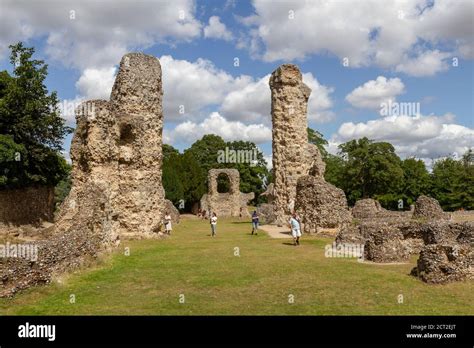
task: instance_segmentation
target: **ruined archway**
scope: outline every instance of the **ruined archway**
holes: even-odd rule
[[[246,217],[249,215],[246,207],[248,201],[254,198],[254,193],[244,194],[240,192],[240,175],[237,169],[230,169],[211,169],[208,173],[208,193],[203,196],[200,203],[201,209],[206,210],[207,213],[215,212],[218,216],[225,217]],[[219,192],[218,187],[218,178],[223,175],[229,179],[229,188],[227,192]]]

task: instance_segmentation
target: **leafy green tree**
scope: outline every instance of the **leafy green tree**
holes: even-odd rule
[[[365,137],[360,139],[347,142],[339,146],[340,154],[344,161],[343,182],[343,188],[351,205],[358,199],[373,197],[378,199],[386,206],[391,206],[395,204],[396,200],[394,194],[399,193],[403,180],[403,171],[400,158],[396,155],[394,147],[390,143],[384,142],[373,142]]]
[[[404,174],[403,185],[402,189],[400,193],[400,198],[404,199],[405,207],[409,207],[409,205],[413,204],[420,195],[429,193],[431,184],[431,180],[429,172],[428,172],[424,163],[422,160],[418,160],[414,158],[408,158],[402,161],[402,167]]]
[[[263,186],[263,178],[268,177],[269,173],[263,154],[254,143],[247,141],[236,141],[232,142],[228,142],[227,145],[230,150],[241,151],[247,151],[252,162],[238,163],[228,163],[224,165],[228,168],[234,168],[238,170],[240,175],[240,188],[241,192],[249,193],[250,192],[255,192],[256,197],[264,191]]]
[[[55,190],[55,207],[59,207],[69,193],[72,185],[71,178],[70,173],[71,175],[71,165],[67,164],[66,163],[67,176],[66,176],[56,185]]]
[[[12,136],[0,135],[0,162],[1,166],[0,173],[0,187],[14,187],[20,184],[19,181],[23,175],[23,168],[27,165],[26,158],[26,150],[24,146],[14,142]]]
[[[14,143],[20,145],[24,148],[21,171],[18,167],[1,185],[0,188],[23,187],[33,185],[47,185],[54,186],[67,175],[67,165],[60,153],[64,137],[73,130],[65,125],[65,120],[61,118],[58,106],[58,100],[56,92],[49,93],[44,83],[47,76],[47,66],[43,61],[33,59],[34,49],[25,47],[20,43],[10,46],[11,50],[10,62],[14,67],[12,77],[6,71],[0,72],[0,135],[11,137]],[[2,169],[9,165],[8,163],[0,162]]]
[[[226,142],[219,136],[212,134],[205,135],[199,140],[192,144],[190,148],[185,150],[184,153],[190,153],[197,161],[202,169],[207,173],[210,169],[222,167],[218,162],[218,150],[224,150],[226,146]]]
[[[203,170],[198,161],[194,156],[193,152],[185,152],[181,157],[181,172],[183,183],[184,198],[187,209],[191,209],[192,205],[196,202],[200,201],[203,194],[207,193],[207,172]]]
[[[324,176],[326,181],[334,185],[339,188],[344,188],[344,180],[345,162],[341,157],[334,155],[328,153],[324,160],[326,167]]]
[[[328,155],[328,153],[324,146],[328,144],[328,141],[324,138],[323,134],[316,130],[314,130],[308,127],[307,130],[308,138],[308,142],[317,146],[321,154],[323,159],[325,159]]]
[[[461,160],[456,160],[452,158],[446,158],[435,161],[432,173],[432,194],[440,203],[443,209],[450,211],[460,209],[466,209],[470,210],[474,209],[474,167],[472,149],[466,152]]]

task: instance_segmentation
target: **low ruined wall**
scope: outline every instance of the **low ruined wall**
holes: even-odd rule
[[[14,224],[18,225],[23,224],[35,224],[41,221],[53,221],[54,205],[54,187],[29,187],[29,188],[9,190],[0,190],[0,224]]]

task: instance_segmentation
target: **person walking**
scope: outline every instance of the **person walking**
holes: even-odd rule
[[[258,233],[259,217],[255,209],[252,215],[252,235],[253,235],[255,231],[255,235],[259,234]]]
[[[165,230],[168,235],[170,235],[172,230],[172,219],[170,213],[167,211],[165,214],[164,220]]]
[[[217,216],[215,212],[211,214],[213,215],[212,216],[210,220],[211,228],[211,236],[214,237],[216,236],[216,230],[217,220]]]
[[[293,237],[294,243],[295,246],[300,244],[299,242],[300,236],[301,238],[300,223],[297,218],[297,214],[295,213],[293,213],[291,218],[289,221],[290,226],[291,228],[291,232]]]

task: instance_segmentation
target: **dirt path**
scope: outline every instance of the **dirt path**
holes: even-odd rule
[[[261,225],[263,226],[259,226],[259,230],[263,230],[264,232],[268,233],[269,236],[273,238],[292,238],[291,233],[289,228],[285,226],[280,227],[275,225]]]

